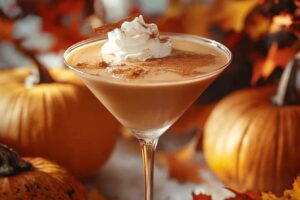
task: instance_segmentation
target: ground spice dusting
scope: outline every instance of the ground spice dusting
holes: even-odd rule
[[[101,60],[98,64],[98,67],[102,68],[106,68],[108,65],[106,62],[102,61]]]
[[[159,37],[160,42],[162,43],[166,43],[168,40],[168,38],[166,37]]]
[[[88,63],[82,62],[83,63],[78,63],[75,65],[79,68],[83,68],[88,66]]]
[[[183,50],[173,49],[171,55],[166,57],[149,59],[145,61],[126,61],[118,65],[109,66],[111,65],[101,60],[94,63],[88,63],[84,61],[76,63],[76,67],[79,69],[95,75],[99,75],[102,68],[106,73],[110,73],[113,75],[119,76],[125,79],[136,79],[143,78],[149,75],[154,76],[160,73],[169,72],[177,74],[181,76],[187,77],[194,76],[204,73],[202,67],[209,66],[213,66],[217,63],[223,61],[217,60],[220,56],[214,54],[206,53],[201,54]],[[163,40],[167,40],[167,38],[160,38]]]
[[[132,79],[139,78],[147,74],[148,72],[148,71],[142,68],[138,67],[133,67],[135,68],[116,69],[112,70],[111,72],[116,75],[122,75],[126,77],[128,79]]]
[[[129,78],[138,78],[147,73],[151,73],[160,71],[166,71],[176,73],[183,76],[194,76],[199,74],[199,71],[196,70],[198,67],[211,65],[211,64],[215,63],[215,55],[207,54],[198,54],[191,52],[185,52],[177,50],[174,50],[170,56],[162,58],[158,58],[150,59],[145,61],[137,62],[127,62],[126,65],[128,68],[118,71],[114,71],[112,72],[120,75],[122,74]]]

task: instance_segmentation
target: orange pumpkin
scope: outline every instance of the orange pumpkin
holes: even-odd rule
[[[295,65],[289,64],[285,71],[279,86],[278,92],[271,102],[272,97],[276,92],[276,87],[270,87],[247,89],[236,92],[226,97],[217,104],[209,117],[204,130],[204,152],[208,163],[218,177],[226,184],[232,188],[240,191],[247,190],[271,191],[278,194],[282,193],[283,189],[292,184],[293,180],[300,172],[300,106],[299,95],[296,91],[294,81],[291,77],[296,75],[296,71],[291,69],[296,69]]]
[[[63,168],[53,163],[42,158],[27,158],[21,159],[18,154],[4,145],[0,144],[0,157],[1,161],[0,166],[0,200],[7,200],[17,199],[28,200],[48,200],[52,199],[67,200],[85,200],[85,198],[82,185],[77,181]]]
[[[113,149],[116,139],[116,121],[102,105],[70,70],[64,69],[51,70],[50,73],[53,78],[53,82],[35,84],[25,87],[25,82],[32,81],[32,77],[28,79],[31,70],[28,68],[17,69],[1,70],[0,73],[0,141],[9,145],[25,156],[41,156],[55,161],[69,170],[78,177],[82,177],[90,175],[96,171],[108,158]]]

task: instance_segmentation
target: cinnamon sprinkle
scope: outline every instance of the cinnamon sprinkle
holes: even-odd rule
[[[132,21],[136,16],[137,18],[138,14],[133,14],[135,15],[132,15],[128,17],[122,19],[116,22],[111,23],[102,25],[102,26],[95,28],[94,31],[96,34],[104,34],[109,32],[116,28],[118,28],[126,21]]]
[[[199,71],[196,69],[201,66],[206,66],[215,63],[215,56],[210,54],[199,54],[190,52],[186,52],[178,50],[173,50],[172,55],[162,58],[156,58],[150,59],[146,61],[136,62],[128,62],[125,64],[129,67],[125,69],[115,69],[112,73],[120,75],[124,75],[127,78],[138,78],[150,72],[161,71],[171,72],[176,73],[183,76],[193,76],[199,74]]]
[[[147,74],[149,72],[144,69],[139,67],[133,67],[135,68],[118,69],[112,70],[112,73],[116,75],[123,75],[128,79],[133,79],[141,77]]]
[[[168,40],[168,38],[166,37],[159,37],[160,42],[162,43],[166,43]]]
[[[88,63],[84,62],[80,63],[78,63],[75,65],[79,68],[83,68],[88,66]]]
[[[98,67],[102,68],[106,68],[108,65],[106,62],[102,61],[101,60],[98,64]]]

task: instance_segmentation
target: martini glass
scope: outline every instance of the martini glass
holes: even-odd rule
[[[125,80],[86,73],[76,68],[69,60],[69,56],[83,47],[95,44],[100,42],[104,42],[107,38],[103,36],[82,41],[68,48],[64,54],[64,60],[66,65],[78,74],[86,85],[92,92],[123,126],[130,130],[131,132],[139,141],[142,153],[144,169],[144,180],[145,200],[153,200],[154,197],[153,190],[154,157],[158,139],[187,109],[199,96],[229,64],[231,60],[231,52],[223,45],[215,41],[196,36],[184,34],[164,33],[160,35],[167,36],[173,40],[178,40],[190,42],[200,45],[208,45],[222,53],[228,58],[225,64],[210,69],[206,69],[206,72],[186,79],[167,81],[162,81],[150,82],[146,80],[138,82]]]

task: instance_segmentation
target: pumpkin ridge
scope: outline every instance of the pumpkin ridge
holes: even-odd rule
[[[8,135],[14,132],[15,126],[13,125],[11,125],[15,123],[14,118],[14,112],[8,112],[8,110],[14,110],[10,108],[15,108],[16,106],[17,99],[18,97],[18,92],[21,90],[18,90],[14,92],[7,98],[7,102],[10,102],[5,104],[5,105],[9,105],[8,106],[4,108],[5,114],[9,116],[7,118],[9,126],[8,125],[7,130],[3,130],[3,133]],[[1,122],[4,123],[6,122]]]
[[[35,99],[37,95],[34,89],[29,89],[28,96],[28,97],[25,103],[23,105],[27,107],[27,111],[24,119],[27,123],[26,129],[23,130],[22,134],[21,134],[20,132],[18,137],[19,139],[19,144],[24,144],[28,145],[28,141],[36,141],[37,134],[36,133],[37,128],[39,128],[37,125],[36,118],[32,118],[32,116],[35,116],[35,110],[30,109],[32,104],[38,104],[42,103],[40,101],[36,102],[36,99]],[[35,152],[37,149],[35,144],[33,144],[34,150]],[[23,134],[24,133],[28,132],[29,131],[33,134]],[[42,118],[44,116],[38,116]],[[26,142],[26,143],[24,142],[25,140]]]
[[[23,107],[22,103],[25,98],[23,96],[27,94],[22,90],[21,90],[17,93],[16,93],[14,106],[15,108],[14,113],[13,111],[13,116],[11,120],[12,122],[13,120],[15,124],[16,122],[14,129],[17,129],[11,132],[13,135],[15,131],[21,135],[22,135],[22,118],[17,116],[22,116],[22,112],[24,105]],[[17,121],[14,121],[15,120]]]
[[[240,188],[242,184],[241,182],[240,173],[240,153],[237,153],[236,164],[236,179],[238,182],[238,187]],[[244,140],[249,128],[250,124],[250,122],[246,127],[241,137],[241,142],[238,147],[237,152],[240,152],[244,143]]]
[[[279,173],[280,165],[279,167],[280,163],[278,157],[279,157],[280,153],[279,151],[282,150],[279,148],[281,137],[280,138],[281,128],[281,116],[280,111],[281,110],[277,109],[276,110],[277,115],[276,113],[277,122],[275,126],[276,126],[275,131],[276,129],[275,138],[275,153],[274,158],[278,158],[277,159],[274,159],[275,164],[274,162],[275,169],[274,174],[275,180],[280,180],[279,177],[280,177],[278,173]],[[276,183],[273,180],[272,185],[272,189],[273,187],[275,191],[279,191],[279,189]]]
[[[245,99],[240,99],[236,100],[235,98],[237,105],[236,110],[238,110],[238,112],[235,112],[234,115],[231,115],[227,116],[226,121],[228,121],[229,122],[225,124],[227,125],[223,127],[222,132],[226,133],[231,133],[233,128],[236,123],[233,119],[232,121],[231,118],[236,118],[241,119],[241,116],[245,116],[249,115],[249,112],[247,112],[252,106],[258,104],[257,102],[248,105],[248,101]],[[219,126],[212,122],[218,121],[222,124],[223,124],[222,120],[216,120],[214,119],[218,119],[218,114],[219,112],[226,113],[230,112],[229,110],[233,108],[226,106],[224,106],[224,104],[226,105],[227,100],[225,99],[226,100],[219,105],[220,106],[221,106],[219,110],[218,110],[213,113],[212,114],[210,118],[213,119],[208,123],[212,123],[215,125],[212,127],[219,128],[217,127]],[[225,175],[230,179],[232,178],[232,175],[230,173],[228,174]],[[223,147],[221,149],[227,148],[226,147],[226,143],[222,142]],[[211,133],[216,133],[219,131],[214,131]],[[228,170],[226,166],[224,169],[227,170]],[[213,142],[214,141],[209,142],[212,144]],[[210,127],[212,126],[207,125]],[[242,179],[242,175],[241,178],[239,179]],[[226,107],[226,109],[223,108]],[[230,117],[230,119],[227,118]],[[245,103],[240,103],[243,102]],[[247,106],[244,105],[246,104]],[[222,165],[224,164],[219,164]]]
[[[51,112],[51,110],[49,110],[49,108],[53,108],[47,104],[52,101],[50,97],[48,101],[48,95],[49,97],[51,92],[52,92],[51,88],[46,89],[48,90],[43,91],[42,95],[43,109],[44,114],[43,112],[44,119],[42,120],[43,124],[43,139],[41,140],[45,140],[45,138],[44,136],[49,134],[52,127],[49,126],[49,112]],[[49,154],[49,150],[44,151],[46,152],[47,158]],[[53,97],[54,99],[56,98],[54,97]],[[45,149],[47,148],[45,147],[44,147]]]
[[[247,112],[245,112],[245,117],[248,118],[248,125],[247,132],[244,133],[241,147],[239,150],[239,156],[241,156],[241,152],[243,152],[242,154],[245,152],[244,148],[248,148],[244,146],[247,137],[250,137],[250,134],[251,136],[253,131],[252,131],[254,127],[256,127],[258,122],[260,122],[261,115],[262,116],[266,114],[264,112],[260,113],[260,115],[257,115],[257,111],[264,108],[264,105],[260,105],[259,103],[255,103],[259,105],[251,104],[250,108],[249,106],[250,110]],[[248,175],[254,172],[255,173],[254,176],[256,177],[260,177],[259,170],[256,169],[260,169],[260,163],[256,164],[254,168],[253,165],[250,161],[248,165],[252,167],[251,168],[246,170],[246,172],[243,172],[243,173],[239,179],[238,178],[239,185],[244,185],[245,182],[249,179]],[[239,187],[243,190],[246,189],[243,187]],[[245,161],[241,161],[239,164],[242,162],[244,163]],[[253,106],[257,106],[255,107],[251,109]],[[258,156],[262,157],[261,156],[260,153]],[[240,166],[239,171],[241,168]]]
[[[286,132],[284,132],[285,136],[284,134],[287,144],[284,144],[290,147],[286,150],[289,150],[288,155],[293,155],[290,157],[288,157],[288,161],[284,167],[283,166],[283,170],[290,171],[290,170],[300,172],[300,165],[295,166],[291,166],[289,162],[293,162],[293,160],[295,160],[299,161],[300,159],[300,154],[296,152],[300,152],[300,145],[297,145],[297,144],[299,140],[300,120],[300,109],[298,108],[292,109],[292,110],[285,108],[286,109],[282,109],[282,112],[285,120],[283,122]],[[286,188],[287,186],[292,184],[293,180],[292,179],[288,180],[284,177],[283,177],[285,181],[283,184],[284,184]],[[297,124],[295,128],[293,128],[293,124]],[[294,106],[291,107],[294,108]]]
[[[25,109],[29,108],[26,105],[28,101],[28,96],[29,96],[27,92],[23,91],[22,92],[18,97],[19,97],[18,101],[23,102],[22,105],[23,103],[22,107],[20,104],[19,115],[19,119],[18,117],[19,122],[18,129],[17,133],[19,133],[18,139],[19,137],[20,142],[23,142],[24,138],[25,140],[29,139],[25,137],[27,137],[24,133],[24,126],[25,128],[26,124],[24,124],[24,119],[26,119],[26,115],[24,113]]]
[[[265,173],[267,172],[261,169],[265,169],[267,168],[263,165],[266,163],[271,161],[267,160],[270,158],[276,158],[277,154],[277,147],[276,140],[273,148],[265,149],[265,146],[270,144],[266,144],[262,143],[259,152],[262,152],[259,159],[263,161],[266,160],[265,162],[258,162],[257,165],[258,170],[255,171],[257,172],[254,176],[260,177],[259,180],[259,188],[261,188],[263,184],[264,185],[269,185],[269,189],[268,187],[267,190],[271,190],[273,191],[275,187],[274,186],[276,183],[276,181],[271,181],[270,182],[269,177],[261,178]],[[274,129],[269,128],[273,126],[273,124],[278,124],[277,121],[278,116],[272,117],[274,112],[274,111],[270,106],[263,104],[262,105],[262,111],[261,109],[262,114],[260,118],[261,120],[265,119],[269,119],[264,123],[264,127],[261,127],[264,138],[268,138],[272,137],[273,142],[273,138],[277,136],[277,131],[271,131]],[[276,164],[274,159],[272,159],[271,166],[272,168],[276,169]],[[272,177],[276,177],[276,172],[272,171],[274,170],[266,170],[272,172]],[[271,123],[270,121],[272,120],[276,122],[277,123]],[[270,156],[269,153],[273,153]],[[269,140],[265,139],[263,139],[267,141]],[[277,109],[276,112],[277,114]]]

